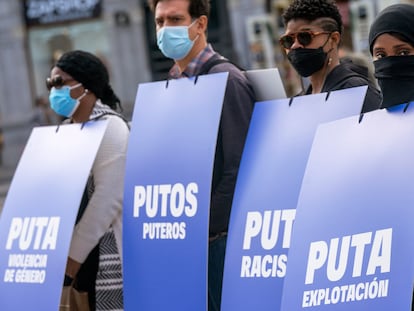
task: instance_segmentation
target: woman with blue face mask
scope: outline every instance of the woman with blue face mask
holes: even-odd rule
[[[79,105],[81,100],[87,95],[88,91],[87,89],[84,89],[84,93],[75,99],[71,95],[72,90],[83,85],[79,83],[71,86],[69,85],[63,85],[60,87],[56,86],[52,86],[50,90],[49,100],[51,104],[51,108],[60,116],[68,118],[72,117],[74,113],[77,109]],[[63,78],[62,75],[65,76],[66,74],[62,72],[58,68],[54,70],[57,72],[53,79],[48,80],[50,84],[56,85],[60,83],[66,83],[72,79],[70,78]]]
[[[414,101],[414,5],[410,4],[396,4],[386,8],[377,16],[370,29],[369,37],[370,51],[373,57],[376,77],[383,94],[382,108]]]
[[[58,114],[65,118],[64,123],[82,123],[91,120],[108,119],[108,125],[95,159],[79,209],[77,220],[73,233],[66,268],[64,285],[74,285],[79,291],[87,291],[91,310],[123,310],[122,245],[122,206],[125,160],[129,130],[127,122],[116,110],[121,108],[120,101],[109,84],[109,75],[105,66],[97,57],[90,53],[82,51],[71,51],[62,55],[56,63],[46,81],[47,86],[50,92],[49,97],[51,108]]]

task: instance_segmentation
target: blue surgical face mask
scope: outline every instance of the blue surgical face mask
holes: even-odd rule
[[[165,26],[157,32],[157,44],[162,53],[167,57],[176,60],[180,60],[187,56],[194,44],[194,42],[198,39],[198,35],[193,41],[190,40],[188,31],[191,26],[196,22],[196,20],[188,26]]]
[[[71,117],[76,110],[80,103],[80,101],[86,94],[86,92],[77,99],[73,99],[70,95],[70,90],[81,86],[81,83],[70,87],[68,86],[63,86],[59,88],[52,87],[49,97],[50,104],[52,109],[59,115],[67,117]]]

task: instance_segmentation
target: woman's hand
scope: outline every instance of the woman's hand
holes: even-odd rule
[[[65,274],[72,278],[73,279],[75,279],[78,272],[81,266],[81,263],[78,262],[69,257],[68,258],[67,264],[66,266],[66,270]]]

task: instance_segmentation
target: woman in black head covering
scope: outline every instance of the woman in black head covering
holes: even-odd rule
[[[396,4],[385,8],[377,17],[371,27],[369,37],[370,50],[374,60],[375,74],[383,94],[382,108],[389,107],[395,105],[414,101],[414,5],[410,4]]]
[[[75,283],[75,287],[82,291],[88,291],[90,310],[123,310],[122,251],[122,206],[125,160],[129,130],[127,122],[116,110],[120,105],[120,101],[109,84],[109,74],[103,63],[93,54],[83,51],[71,51],[62,55],[51,70],[50,77],[45,81],[50,92],[49,98],[52,109],[58,114],[66,118],[66,123],[81,123],[97,119],[108,119],[108,125],[97,153],[79,209],[77,221],[73,232],[65,274],[65,286]]]
[[[414,5],[410,4],[397,4],[385,8],[377,17],[371,27],[369,37],[370,50],[374,60],[375,74],[383,94],[382,108],[386,108],[392,106],[409,102],[414,101]],[[414,310],[414,299],[412,302],[412,310]]]

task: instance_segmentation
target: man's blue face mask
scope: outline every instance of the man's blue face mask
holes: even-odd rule
[[[195,42],[198,38],[198,36],[193,40],[194,41],[190,40],[188,31],[190,27],[192,27],[196,21],[195,19],[189,26],[165,26],[160,29],[157,33],[157,44],[162,53],[167,57],[176,60],[180,60],[186,57],[191,50]]]

